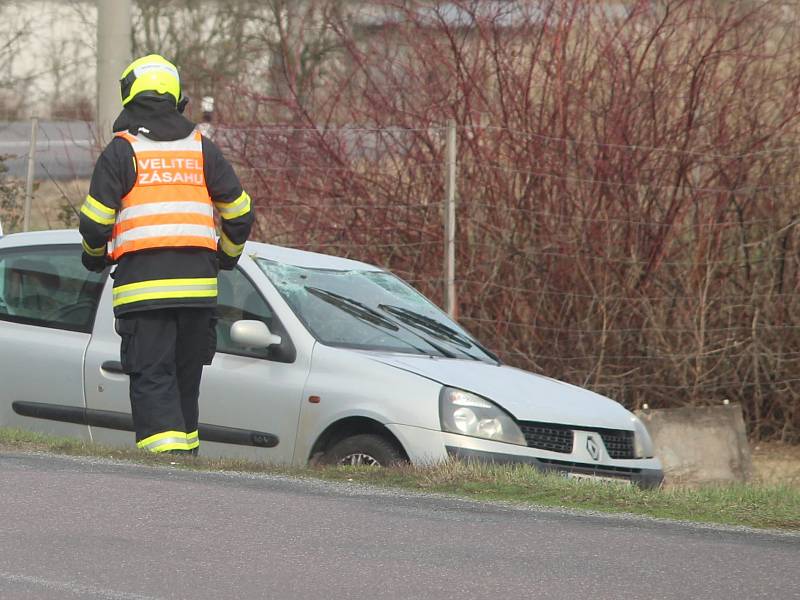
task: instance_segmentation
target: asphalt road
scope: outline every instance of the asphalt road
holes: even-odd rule
[[[47,180],[51,178],[58,180],[69,180],[79,178],[89,178],[92,172],[95,158],[92,151],[95,145],[92,123],[80,121],[52,121],[40,120],[37,135],[35,162],[35,175],[38,180]],[[19,122],[0,122],[0,156],[7,156],[3,163],[8,177],[25,178],[27,174],[30,145],[31,121]]]
[[[319,599],[537,598],[570,599],[800,598],[800,537],[625,518],[482,504],[439,497],[389,492],[345,484],[335,484],[278,477],[200,473],[44,455],[0,454],[0,596],[1,600],[94,598],[124,600],[232,598]]]

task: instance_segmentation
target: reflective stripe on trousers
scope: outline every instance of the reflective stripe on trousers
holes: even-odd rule
[[[189,434],[177,431],[167,431],[152,435],[138,442],[137,447],[154,453],[165,452],[172,450],[180,450],[187,451],[199,447],[198,431],[194,431]]]
[[[187,445],[189,449],[193,449],[199,447],[199,435],[197,430],[186,434],[187,438]]]

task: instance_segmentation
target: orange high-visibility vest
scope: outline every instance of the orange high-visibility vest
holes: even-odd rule
[[[206,186],[203,167],[202,138],[200,132],[195,131],[186,138],[173,141],[155,141],[143,136],[135,136],[126,132],[115,134],[129,141],[133,149],[137,179],[131,191],[122,199],[121,208],[117,215],[111,238],[111,259],[117,260],[126,253],[156,248],[198,247],[217,250],[217,241],[212,202]]]

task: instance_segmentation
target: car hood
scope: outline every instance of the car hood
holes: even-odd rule
[[[472,392],[494,401],[519,420],[561,423],[570,425],[632,430],[632,414],[615,401],[585,389],[553,379],[508,366],[498,366],[477,361],[390,354],[378,354],[370,352],[370,357],[377,362],[416,374],[449,386]]]

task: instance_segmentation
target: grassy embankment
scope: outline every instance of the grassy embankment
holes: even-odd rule
[[[37,451],[79,456],[102,457],[150,465],[174,466],[190,469],[278,474],[371,485],[414,491],[441,493],[476,499],[617,513],[627,513],[680,520],[800,531],[800,487],[790,485],[742,484],[689,489],[679,488],[648,490],[614,484],[572,480],[540,473],[528,467],[451,463],[422,468],[408,466],[383,469],[364,467],[282,467],[261,463],[227,459],[187,458],[146,454],[135,449],[105,447],[70,438],[57,438],[20,430],[0,428],[0,451]]]

